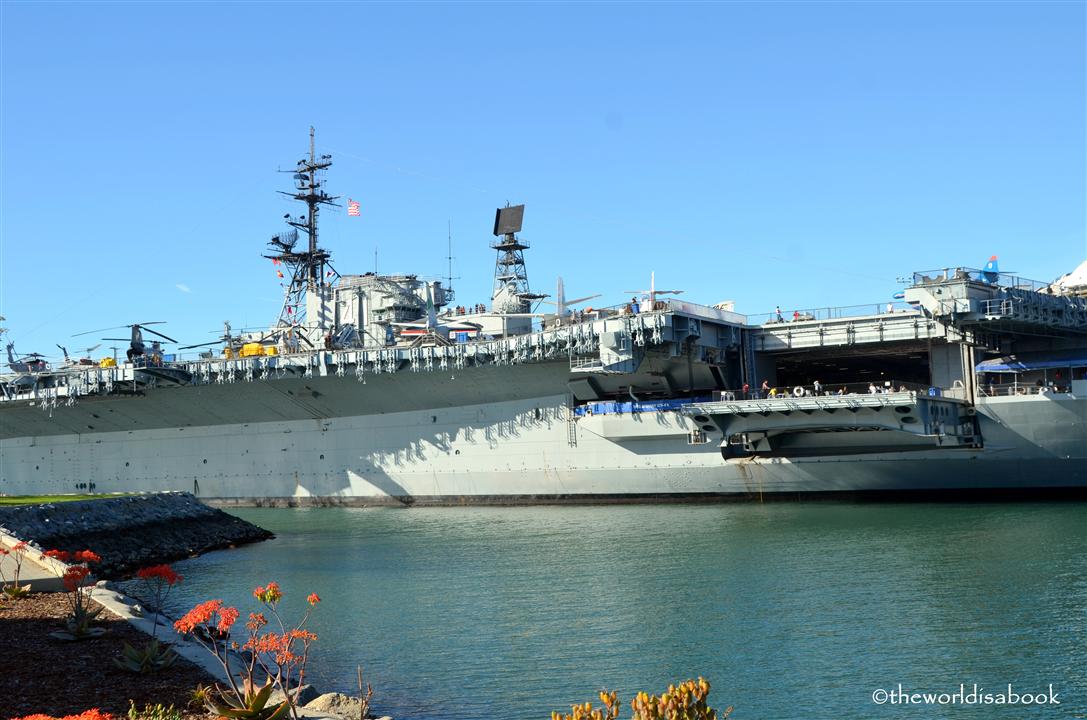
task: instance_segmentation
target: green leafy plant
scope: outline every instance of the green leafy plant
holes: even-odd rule
[[[171,648],[160,643],[156,638],[152,638],[140,649],[135,648],[127,642],[123,643],[122,654],[121,658],[113,658],[113,662],[119,667],[130,672],[143,674],[155,672],[172,666],[178,658],[177,653]]]
[[[90,565],[100,563],[101,557],[89,549],[72,553],[59,550],[48,550],[45,555],[67,564],[61,575],[71,613],[66,619],[66,631],[50,632],[51,636],[63,640],[74,641],[97,637],[105,633],[105,628],[92,628],[91,624],[103,610],[102,606],[92,607],[90,603]]]
[[[670,685],[667,691],[657,696],[640,691],[631,702],[631,720],[726,720],[734,708],[730,706],[720,714],[708,706],[709,682],[701,677],[697,680],[688,680],[677,685]],[[594,709],[591,702],[571,706],[571,714],[551,713],[552,720],[617,720],[621,705],[615,692],[606,690],[599,693],[603,708]]]
[[[207,709],[221,718],[235,718],[241,720],[279,720],[286,717],[292,706],[286,699],[276,704],[268,705],[275,686],[269,678],[264,685],[258,687],[249,679],[245,679],[239,693],[231,693],[211,694],[206,702]]]
[[[4,574],[2,561],[0,564],[0,585],[4,594],[13,599],[24,597],[30,593],[31,587],[30,583],[24,586],[20,585],[21,566],[26,554],[28,543],[21,540],[9,549],[0,544],[0,556],[10,556],[14,561],[13,579],[9,582]]]
[[[128,720],[182,720],[182,713],[172,705],[166,706],[159,704],[152,705],[146,704],[142,710],[136,708],[134,701],[130,700],[130,708],[127,715]]]
[[[187,707],[192,708],[196,708],[205,707],[209,694],[210,688],[201,684],[190,690]]]

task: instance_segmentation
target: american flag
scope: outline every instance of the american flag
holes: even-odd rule
[[[348,202],[348,208],[347,212],[348,216],[352,216],[356,217],[360,216],[360,203],[356,201],[349,199]]]

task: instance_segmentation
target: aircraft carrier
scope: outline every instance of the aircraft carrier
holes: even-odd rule
[[[499,208],[494,226],[495,274],[491,305],[458,306],[449,284],[410,275],[340,275],[317,241],[319,212],[337,204],[323,187],[331,156],[316,154],[311,130],[309,154],[297,164],[291,196],[306,209],[270,241],[266,255],[284,279],[284,302],[277,320],[265,331],[234,334],[228,324],[220,341],[187,360],[162,348],[170,338],[146,323],[129,326],[127,359],[76,359],[54,368],[39,357],[19,358],[9,345],[8,371],[0,377],[0,494],[182,490],[221,504],[486,504],[784,498],[805,494],[944,492],[1084,494],[1087,489],[1087,293],[1073,282],[1034,282],[1000,272],[994,259],[982,269],[949,268],[917,273],[893,302],[860,307],[790,310],[757,317],[678,299],[679,292],[648,287],[618,306],[588,307],[589,298],[566,300],[560,280],[554,297],[530,289],[524,259],[530,243],[519,236],[525,206]]]

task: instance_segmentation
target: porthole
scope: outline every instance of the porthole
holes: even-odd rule
[[[699,423],[705,423],[709,422],[709,417],[702,415],[694,415],[694,420]]]
[[[323,454],[322,453],[319,457],[319,459],[325,459],[325,455]]]
[[[125,467],[129,467],[130,465],[130,464],[127,460],[125,463]]]
[[[901,414],[906,414],[910,412],[910,408],[905,406],[899,406],[895,408],[895,411]]]
[[[203,459],[203,464],[205,464],[206,465],[208,461],[206,460],[208,459]]]
[[[702,426],[702,429],[707,432],[712,432],[716,431],[716,427],[713,425],[707,424]]]
[[[901,418],[901,422],[905,424],[912,424],[917,422],[916,418],[909,416]]]

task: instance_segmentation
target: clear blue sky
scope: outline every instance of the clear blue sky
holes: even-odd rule
[[[378,247],[380,270],[445,276],[447,220],[453,224],[457,300],[469,304],[489,298],[494,256],[488,245],[495,206],[524,201],[529,281],[546,292],[562,274],[569,294],[605,293],[599,304],[618,302],[656,271],[659,286],[684,288],[693,302],[736,300],[740,312],[887,301],[907,272],[957,264],[978,265],[997,253],[1003,268],[1046,281],[1070,270],[1087,256],[1087,13],[1083,2],[598,4],[1,3],[0,309],[20,351],[57,352],[53,343],[84,346],[72,333],[136,321],[167,320],[166,332],[187,343],[209,340],[224,319],[254,327],[273,321],[281,293],[272,266],[259,255],[293,205],[275,193],[290,186],[283,174],[306,151],[308,126],[316,125],[319,150],[335,156],[328,187],[362,202],[362,218],[325,213],[321,237],[340,273],[370,271]]]

